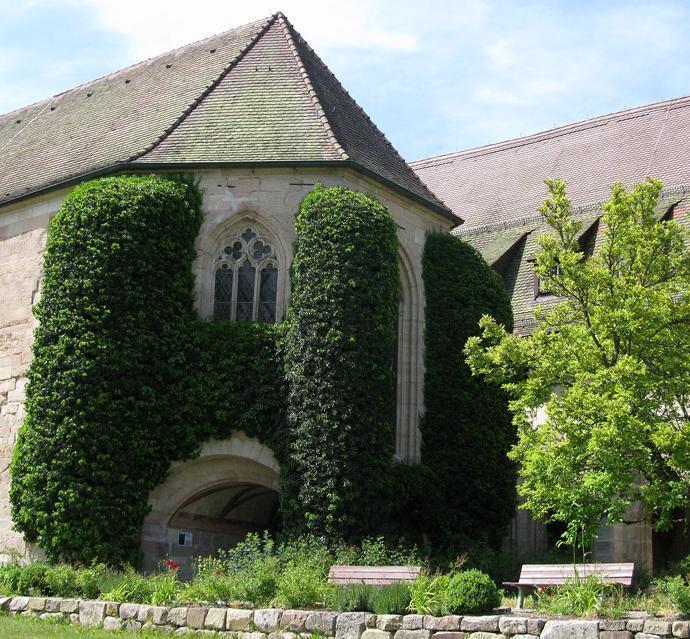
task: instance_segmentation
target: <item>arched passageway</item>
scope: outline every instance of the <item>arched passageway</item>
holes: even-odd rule
[[[155,570],[163,560],[170,559],[180,564],[180,575],[186,578],[190,576],[195,557],[214,554],[218,549],[231,547],[252,531],[277,530],[280,525],[278,502],[278,465],[271,451],[257,441],[237,432],[230,439],[221,441],[213,440],[204,445],[199,456],[193,460],[173,464],[168,479],[152,492],[149,501],[152,509],[142,527],[141,548],[144,570]]]

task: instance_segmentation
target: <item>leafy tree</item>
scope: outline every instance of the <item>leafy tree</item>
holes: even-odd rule
[[[594,539],[600,522],[622,522],[631,503],[641,501],[646,515],[659,530],[671,525],[676,509],[689,506],[690,434],[688,419],[690,408],[690,259],[686,232],[676,221],[658,221],[655,211],[662,183],[649,179],[627,192],[621,184],[613,185],[611,198],[603,207],[603,236],[594,254],[587,259],[576,240],[582,224],[573,216],[563,180],[547,181],[550,197],[539,210],[552,231],[538,239],[541,249],[536,261],[536,272],[559,301],[535,310],[536,329],[530,337],[515,337],[488,316],[481,319],[481,336],[469,338],[465,350],[472,371],[500,384],[509,393],[519,439],[510,456],[519,463],[522,480],[519,489],[525,504],[536,516],[566,523],[565,543],[586,546]],[[544,423],[534,426],[538,408],[546,407]]]

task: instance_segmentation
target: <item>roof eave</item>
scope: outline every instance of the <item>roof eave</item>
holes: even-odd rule
[[[136,162],[122,162],[85,173],[0,201],[0,209],[13,204],[57,190],[74,186],[82,181],[128,171],[141,172],[149,171],[215,168],[277,168],[334,167],[354,169],[427,208],[445,219],[454,223],[452,229],[463,223],[462,219],[455,215],[448,209],[426,199],[383,177],[351,160],[325,160],[303,161],[277,160],[275,161],[237,161],[193,162],[171,163]]]

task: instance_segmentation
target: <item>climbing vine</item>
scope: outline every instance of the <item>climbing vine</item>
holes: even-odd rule
[[[324,535],[333,538],[355,539],[380,528],[387,515],[388,492],[394,448],[395,406],[395,355],[399,281],[396,226],[386,208],[372,198],[340,188],[317,188],[304,199],[297,216],[292,296],[285,351],[288,386],[288,422],[290,442],[284,515],[289,530]]]
[[[241,428],[280,451],[284,406],[280,366],[276,366],[275,327],[257,324],[208,324],[196,319],[192,307],[194,242],[201,220],[199,192],[190,180],[174,181],[153,177],[116,177],[84,183],[70,194],[51,223],[47,242],[41,300],[33,309],[39,320],[28,377],[25,421],[20,430],[12,464],[11,500],[15,527],[44,549],[49,559],[86,563],[97,560],[112,564],[136,562],[139,532],[150,491],[163,480],[172,460],[192,457],[208,437],[228,436],[231,428]]]

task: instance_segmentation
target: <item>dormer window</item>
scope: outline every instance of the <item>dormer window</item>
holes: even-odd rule
[[[535,298],[554,295],[554,293],[548,290],[545,283],[541,277],[537,274],[535,269],[534,274],[534,292]],[[557,263],[549,268],[550,275],[553,277],[559,277],[562,273],[560,264]]]
[[[217,320],[275,322],[278,276],[278,262],[273,244],[249,227],[222,242],[216,262],[213,317]]]

